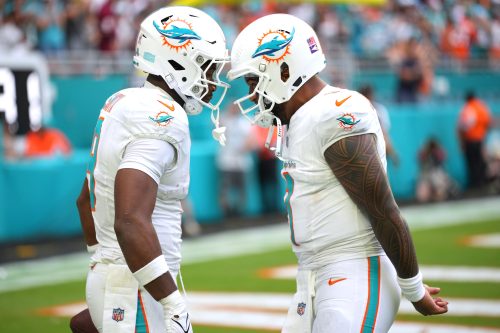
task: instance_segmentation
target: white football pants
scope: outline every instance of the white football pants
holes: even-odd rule
[[[128,332],[132,326],[132,332],[141,333],[162,333],[166,331],[162,307],[142,286],[135,290],[135,295],[126,295],[129,291],[124,291],[126,288],[115,287],[119,294],[109,297],[109,277],[111,264],[96,263],[88,273],[86,287],[86,299],[93,322],[99,332],[104,333],[104,327],[117,326],[113,329],[107,328],[105,333],[109,333],[109,331],[120,332]],[[130,303],[123,300],[129,298],[134,297]],[[130,325],[123,328],[126,321],[130,322]],[[171,272],[175,282],[176,274]],[[105,295],[108,297],[105,301]]]
[[[392,264],[386,256],[376,256],[363,259],[347,260],[325,266],[316,271],[299,271],[297,277],[297,291],[290,307],[282,333],[329,333],[333,332],[352,333],[387,333],[392,325],[399,307],[401,291],[397,282],[396,272]]]

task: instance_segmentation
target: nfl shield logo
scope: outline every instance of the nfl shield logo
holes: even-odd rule
[[[305,312],[306,304],[302,302],[300,303],[298,303],[297,310],[298,315],[302,316]]]
[[[126,310],[119,308],[114,308],[112,314],[112,320],[117,321],[115,322],[123,321],[124,317],[124,311]]]

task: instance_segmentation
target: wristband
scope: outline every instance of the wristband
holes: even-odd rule
[[[87,245],[87,252],[92,254],[96,252],[99,246],[99,243],[97,243],[93,245]]]
[[[426,290],[423,284],[422,278],[422,274],[419,272],[416,276],[407,279],[397,278],[398,283],[401,289],[403,296],[411,302],[416,302],[421,300],[425,295]]]
[[[167,264],[163,255],[160,255],[138,270],[133,273],[134,277],[138,280],[139,284],[143,286],[146,285],[152,281],[165,273],[169,270],[168,264]]]

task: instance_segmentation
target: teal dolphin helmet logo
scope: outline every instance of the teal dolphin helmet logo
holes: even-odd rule
[[[259,44],[257,48],[252,55],[252,58],[257,58],[255,57],[262,56],[267,62],[275,62],[277,63],[285,57],[289,53],[288,49],[290,44],[293,39],[295,31],[294,27],[287,38],[287,32],[283,30],[271,31],[264,34],[259,40]]]
[[[339,121],[339,125],[343,128],[348,130],[360,122],[360,120],[356,120],[354,116],[355,115],[353,115],[349,113],[346,113],[339,117],[335,119]]]
[[[178,19],[172,19],[164,22],[162,20],[163,26],[154,21],[153,20],[153,24],[158,33],[160,33],[163,39],[163,45],[168,45],[171,49],[175,49],[177,51],[181,49],[185,49],[191,44],[191,40],[201,40],[201,37],[194,31],[193,31],[190,23],[184,20]]]

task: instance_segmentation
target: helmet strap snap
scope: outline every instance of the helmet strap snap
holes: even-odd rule
[[[201,113],[203,108],[201,104],[197,101],[193,99],[180,94],[181,97],[184,101],[184,108],[187,114],[190,115],[197,115]]]

